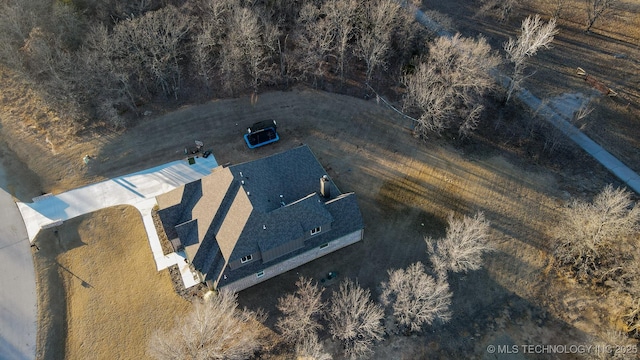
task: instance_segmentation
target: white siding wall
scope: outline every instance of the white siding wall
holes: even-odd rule
[[[259,278],[254,274],[238,280],[222,287],[230,290],[239,291],[269,279],[332,252],[361,240],[363,235],[363,230],[359,230],[329,242],[328,246],[322,249],[318,247],[301,254],[295,257],[273,265],[264,269],[264,275]]]

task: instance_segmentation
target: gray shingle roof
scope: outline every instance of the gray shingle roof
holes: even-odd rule
[[[285,243],[303,237],[309,230],[326,223],[330,223],[333,218],[320,199],[317,193],[312,193],[304,198],[285,206],[282,206],[268,213],[257,213],[245,227],[241,237],[251,239],[258,244],[261,251],[271,249],[279,246]]]
[[[265,213],[277,209],[282,205],[280,195],[283,195],[282,200],[286,203],[291,203],[319,190],[320,178],[327,173],[308,147],[304,145],[290,150],[257,160],[235,165],[229,167],[235,179],[242,182],[242,188],[250,194],[249,198],[255,210]],[[331,181],[331,194],[339,195],[339,190]]]
[[[327,209],[334,220],[331,226],[331,230],[309,238],[304,243],[304,247],[288,254],[282,258],[278,258],[273,261],[264,263],[261,261],[252,262],[242,267],[232,271],[227,267],[223,269],[223,275],[218,285],[218,287],[231,283],[247,276],[253,275],[267,267],[271,266],[286,259],[296,256],[320,246],[321,245],[364,228],[363,220],[357,203],[357,199],[355,193],[347,193],[341,195],[333,201],[325,203]]]
[[[255,261],[232,271],[225,265],[246,255],[273,249],[305,236],[309,230],[324,224],[331,223],[331,229],[304,241],[304,246],[271,263],[276,263],[334,239],[363,228],[362,218],[353,194],[341,194],[334,183],[330,181],[331,196],[327,198],[320,196],[320,178],[327,173],[308,147],[304,145],[272,156],[224,168],[215,169],[211,174],[200,180],[175,190],[158,201],[170,206],[159,211],[167,234],[172,233],[179,235],[184,244],[197,243],[188,250],[196,250],[196,254],[188,254],[194,267],[206,275],[206,279],[221,280],[219,287],[270,265]],[[175,226],[194,219],[199,221],[183,225],[185,229],[176,232]],[[175,206],[178,196],[183,200]],[[221,276],[223,271],[226,279]]]

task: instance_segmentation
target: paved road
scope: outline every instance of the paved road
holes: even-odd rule
[[[30,245],[25,227],[17,207],[11,195],[6,190],[8,186],[5,172],[0,162],[0,359],[28,360],[35,358],[35,347],[37,324],[37,314],[35,277]]]
[[[524,88],[516,94],[516,97],[533,110],[538,112],[549,122],[558,129],[599,162],[612,173],[625,183],[631,189],[640,195],[640,175],[639,175],[574,126],[570,121],[573,117],[574,112],[579,109],[582,104],[581,100],[584,96],[578,93],[575,100],[568,97],[560,97],[560,101],[556,101],[549,104],[543,104],[541,100]],[[452,37],[452,33],[443,30],[441,26],[431,19],[415,6],[413,9],[416,20],[426,27],[440,36]],[[509,84],[510,78],[496,70],[491,73],[499,84],[506,88]]]

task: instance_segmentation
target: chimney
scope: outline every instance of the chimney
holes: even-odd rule
[[[327,175],[323,175],[320,180],[320,193],[323,197],[328,198],[330,197],[330,183],[329,179]]]

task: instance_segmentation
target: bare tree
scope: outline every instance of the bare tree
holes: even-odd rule
[[[317,80],[326,74],[328,69],[328,64],[327,57],[333,49],[335,34],[329,22],[316,5],[310,2],[305,4],[301,9],[297,23],[297,29],[294,33],[294,41],[296,44],[296,51],[288,56],[287,62],[291,65],[291,69],[294,73],[293,77],[298,77],[304,79],[312,77],[314,85],[317,85]]]
[[[309,279],[301,277],[296,283],[297,289],[293,294],[288,294],[278,299],[277,308],[282,312],[284,316],[277,320],[276,326],[280,331],[282,335],[288,342],[295,343],[309,338],[316,335],[316,332],[322,328],[318,321],[321,317],[324,306],[321,297],[322,293],[325,289],[321,289]]]
[[[192,56],[193,64],[199,77],[207,88],[211,89],[213,86],[213,80],[219,71],[221,58],[220,54],[224,45],[224,40],[227,34],[227,23],[231,12],[234,6],[238,6],[237,1],[233,0],[220,1],[218,0],[202,0],[191,3],[192,8],[191,12],[200,20],[198,24],[192,46]]]
[[[125,123],[119,112],[126,109],[135,110],[136,106],[136,96],[134,88],[135,83],[131,79],[132,74],[127,67],[121,66],[121,58],[113,55],[120,53],[119,44],[112,38],[106,26],[98,24],[91,27],[87,33],[83,48],[78,53],[78,60],[76,70],[78,89],[83,95],[85,103],[97,110],[94,116],[114,128],[123,128]]]
[[[248,81],[252,90],[257,93],[259,83],[270,70],[270,57],[275,51],[277,32],[275,28],[261,18],[255,8],[239,7],[233,7],[229,21],[227,36],[221,51],[221,67],[226,85],[231,91],[243,83],[237,80],[248,77]]]
[[[518,2],[515,0],[480,0],[480,6],[477,13],[479,15],[490,14],[498,18],[502,22],[507,21],[512,12],[514,7]]]
[[[583,201],[574,199],[565,210],[562,218],[557,227],[555,234],[557,245],[554,254],[560,265],[567,265],[582,280],[595,278],[596,281],[605,281],[607,276],[613,276],[621,264],[621,242],[627,236],[638,233],[640,226],[640,208],[631,199],[631,193],[623,189],[615,189],[609,184],[590,202]]]
[[[405,75],[403,80],[407,89],[404,99],[404,108],[420,114],[415,129],[418,135],[425,137],[433,133],[438,134],[456,123],[460,136],[467,136],[477,126],[477,122],[483,109],[482,100],[484,95],[494,84],[493,80],[489,74],[490,69],[498,65],[500,61],[499,57],[492,52],[489,44],[482,37],[476,40],[462,37],[457,33],[453,38],[441,37],[437,39],[430,45],[428,58],[419,60],[414,72]]]
[[[453,214],[449,214],[448,227],[445,238],[435,240],[426,236],[427,251],[430,256],[431,261],[438,274],[445,275],[447,271],[460,272],[467,272],[471,270],[477,270],[481,268],[483,263],[482,258],[482,254],[492,250],[489,234],[490,223],[485,218],[483,213],[479,212],[472,217],[465,216],[461,219],[454,218]]]
[[[329,0],[323,5],[322,9],[327,15],[327,19],[334,34],[334,38],[335,44],[334,48],[337,55],[337,66],[342,80],[344,80],[344,70],[347,53],[351,39],[354,37],[358,4],[357,0]]]
[[[394,316],[400,325],[412,332],[420,331],[426,325],[431,325],[436,319],[444,323],[450,320],[451,316],[450,308],[452,294],[449,290],[449,286],[444,278],[435,279],[425,272],[425,266],[420,262],[416,262],[405,269],[389,270],[389,281],[381,284],[382,290],[381,301],[386,306],[391,306]]]
[[[329,329],[333,337],[341,341],[344,347],[345,356],[353,359],[371,353],[374,342],[382,339],[383,329],[381,322],[384,315],[383,309],[370,299],[370,292],[360,287],[357,283],[347,279],[341,283],[338,291],[333,294],[331,304],[327,314],[327,318],[329,322]]]
[[[137,0],[133,1],[127,0],[99,0],[97,1],[74,1],[73,4],[80,3],[86,7],[86,11],[90,12],[95,14],[96,19],[104,23],[112,22],[116,23],[125,20],[139,17],[150,11],[158,10],[162,5],[166,5],[168,1],[160,0]]]
[[[620,1],[617,0],[585,0],[586,11],[587,19],[585,32],[589,32],[597,20],[601,18],[606,17],[612,11],[614,6]]]
[[[391,46],[391,35],[398,23],[402,9],[399,2],[394,0],[371,0],[363,2],[359,31],[356,41],[356,55],[364,61],[367,67],[366,74],[366,82],[369,83],[373,73],[377,68],[386,67],[388,54]]]
[[[331,360],[332,356],[324,351],[322,344],[318,340],[317,335],[314,334],[306,337],[300,340],[297,344],[295,348],[295,355],[297,360]]]
[[[143,16],[118,23],[109,36],[111,46],[104,55],[110,58],[121,70],[127,72],[129,81],[136,82],[141,91],[159,92],[167,96],[172,95],[177,98],[179,92],[182,78],[179,60],[187,51],[182,45],[191,26],[191,19],[173,6],[167,6],[159,10],[147,12]]]
[[[507,92],[506,102],[508,102],[514,92],[520,89],[522,83],[526,77],[524,73],[526,66],[526,60],[537,53],[541,48],[548,48],[558,32],[556,29],[556,22],[553,18],[546,24],[542,21],[539,15],[529,16],[522,22],[520,35],[516,39],[510,38],[503,46],[507,54],[507,59],[512,63],[514,67],[510,83]]]
[[[34,28],[42,28],[44,24],[42,22],[50,12],[50,7],[44,2],[36,0],[8,1],[0,2],[0,42],[2,45],[0,48],[0,60],[16,70],[20,69],[22,59],[18,50],[22,47]]]
[[[84,15],[76,9],[73,5],[62,2],[54,2],[51,15],[49,27],[53,33],[57,34],[66,49],[73,51],[77,50],[82,44],[86,31],[87,24]]]
[[[29,35],[25,40],[24,45],[21,49],[24,55],[26,67],[35,78],[41,78],[46,77],[50,79],[61,79],[61,74],[58,65],[58,59],[61,54],[59,41],[54,34],[45,31],[39,27],[35,27],[30,31]]]
[[[235,293],[223,290],[207,299],[194,304],[193,311],[183,319],[176,319],[176,326],[167,332],[158,331],[153,336],[150,343],[149,351],[155,359],[216,359],[243,360],[251,357],[262,345],[262,340],[256,314],[246,310],[239,310]]]

